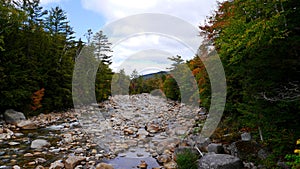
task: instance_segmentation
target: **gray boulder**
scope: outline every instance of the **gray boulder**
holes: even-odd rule
[[[4,119],[6,123],[12,124],[16,125],[19,121],[26,120],[26,118],[22,112],[18,112],[12,109],[9,109],[5,111],[4,115]]]
[[[31,148],[36,149],[40,149],[46,146],[50,146],[50,144],[47,140],[41,139],[37,139],[33,141],[32,140],[31,147]]]
[[[212,143],[208,145],[208,152],[212,152],[217,154],[221,154],[224,153],[224,149],[222,145],[223,144],[220,144]]]
[[[199,163],[198,168],[205,169],[243,169],[243,165],[242,161],[238,158],[230,155],[224,154],[222,154],[208,153],[200,159],[198,165]]]

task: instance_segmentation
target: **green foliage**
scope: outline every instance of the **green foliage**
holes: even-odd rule
[[[115,95],[125,95],[129,94],[130,77],[125,74],[125,70],[123,69],[122,69],[118,72],[120,73],[115,73],[112,79],[112,84],[111,82],[112,88],[112,94]]]
[[[197,169],[198,167],[197,163],[198,157],[199,156],[191,151],[192,150],[187,149],[183,151],[183,152],[176,155],[176,162],[178,166],[179,169]]]
[[[176,81],[173,77],[169,75],[166,79],[163,84],[163,90],[167,98],[174,100],[179,100],[180,98],[180,93],[179,88]]]
[[[1,27],[0,36],[0,98],[0,112],[10,108],[22,111],[28,115],[32,115],[41,112],[47,112],[64,110],[73,107],[72,96],[72,80],[74,65],[78,55],[84,45],[81,40],[77,41],[72,35],[74,33],[67,19],[67,14],[61,8],[57,7],[53,8],[49,11],[45,11],[40,5],[38,0],[31,1],[31,0],[16,1],[8,0],[0,0],[0,29]],[[97,76],[96,92],[98,100],[102,100],[108,97],[110,93],[110,81],[112,74],[108,66],[101,63]],[[33,99],[32,97],[39,89],[44,89],[43,93]],[[33,112],[32,105],[34,105],[35,112]]]
[[[291,169],[296,169],[300,168],[300,150],[296,148],[294,151],[295,154],[287,154],[285,157],[286,160],[288,160],[287,164],[293,168]],[[298,139],[296,143],[296,145],[300,145],[300,139]]]
[[[299,33],[300,13],[299,11],[300,5],[299,1],[272,1],[266,2],[262,1],[238,0],[233,1],[225,1],[219,4],[218,9],[214,15],[208,19],[208,23],[200,28],[208,41],[212,41],[222,61],[225,70],[227,85],[227,101],[225,111],[225,116],[231,116],[231,121],[237,121],[236,127],[249,127],[254,129],[261,128],[264,141],[269,146],[276,157],[274,160],[282,159],[284,155],[292,149],[291,143],[300,135],[298,123],[296,119],[300,119],[300,106],[299,102],[300,96],[299,90],[300,50],[300,31]],[[259,139],[258,132],[254,134],[255,138]],[[227,126],[231,126],[230,122]]]
[[[284,157],[290,162],[287,162],[288,165],[292,167],[292,169],[299,169],[300,167],[300,155],[288,154]]]

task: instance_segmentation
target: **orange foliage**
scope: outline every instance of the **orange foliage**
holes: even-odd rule
[[[200,68],[197,68],[193,70],[192,73],[194,76],[198,74],[200,72]]]
[[[33,94],[31,98],[32,98],[33,104],[31,107],[32,110],[34,111],[42,107],[42,106],[41,102],[44,95],[44,91],[45,89],[43,88],[39,90],[38,90],[35,92]]]

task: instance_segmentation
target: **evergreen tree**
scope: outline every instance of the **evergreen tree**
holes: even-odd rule
[[[93,38],[93,44],[95,47],[95,54],[99,61],[100,60],[105,64],[110,65],[112,63],[111,60],[112,55],[111,54],[112,51],[110,47],[112,44],[108,41],[108,37],[102,33],[104,32],[100,30],[100,31],[95,34]]]

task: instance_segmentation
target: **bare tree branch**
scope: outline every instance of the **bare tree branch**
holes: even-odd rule
[[[298,99],[300,99],[300,85],[298,81],[293,81],[295,82],[289,82],[285,85],[278,88],[276,88],[273,90],[272,91],[277,94],[273,95],[275,94],[268,94],[268,92],[261,92],[260,95],[262,98],[268,101],[274,102],[279,101],[294,101]]]

